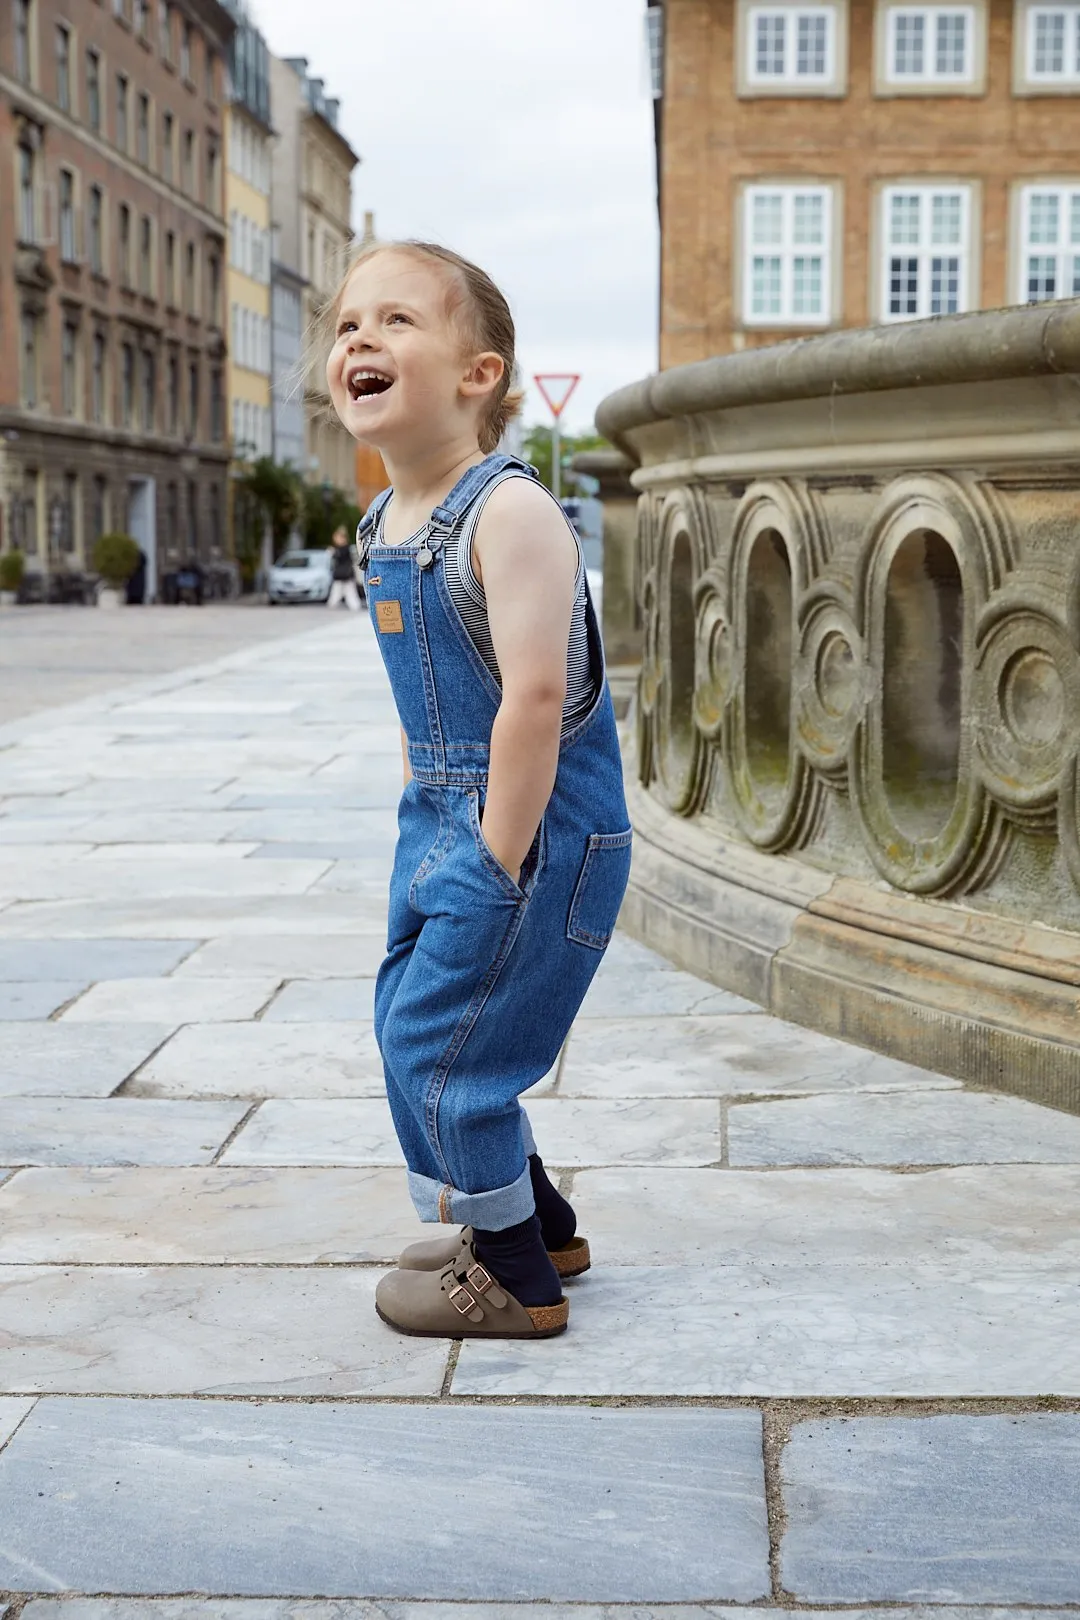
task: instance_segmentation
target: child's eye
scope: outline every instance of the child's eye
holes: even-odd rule
[[[356,330],[356,323],[347,320],[339,323],[337,330],[337,336],[340,337],[348,332]]]
[[[392,322],[401,321],[407,324],[411,324],[409,317],[402,312],[393,312],[388,316],[388,320]]]

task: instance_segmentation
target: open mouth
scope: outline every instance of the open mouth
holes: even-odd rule
[[[393,384],[393,378],[375,369],[355,367],[347,375],[347,388],[350,398],[353,402],[376,397],[385,393]]]

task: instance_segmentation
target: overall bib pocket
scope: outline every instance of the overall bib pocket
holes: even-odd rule
[[[611,940],[629,876],[631,856],[632,830],[628,828],[620,833],[591,834],[569,911],[567,935],[570,940],[603,951]]]

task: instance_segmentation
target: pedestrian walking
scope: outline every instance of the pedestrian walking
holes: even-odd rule
[[[404,784],[389,895],[388,950],[376,982],[375,1030],[414,1205],[423,1221],[465,1225],[462,1232],[410,1248],[377,1287],[377,1312],[402,1332],[430,1336],[547,1337],[564,1331],[570,1311],[560,1281],[589,1269],[590,1255],[571,1206],[547,1177],[519,1096],[551,1069],[612,935],[629,874],[631,843],[615,721],[580,543],[558,505],[527,464],[496,449],[514,413],[515,327],[504,297],[483,271],[441,246],[413,242],[370,247],[355,261],[329,308],[327,378],[336,411],[350,434],[380,451],[393,485],[374,501],[356,534],[369,605],[401,725]]]
[[[355,612],[360,611],[361,604],[356,575],[356,569],[346,527],[340,526],[333,532],[331,548],[332,578],[331,588],[327,601],[328,607],[333,608],[343,601],[349,610]]]

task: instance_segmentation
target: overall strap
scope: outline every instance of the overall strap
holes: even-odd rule
[[[440,549],[458,528],[474,503],[487,487],[509,470],[517,470],[538,480],[539,474],[536,468],[515,455],[494,453],[464,473],[442,504],[433,510],[416,560],[422,568],[429,567]]]
[[[374,498],[367,511],[358,524],[355,537],[355,544],[359,565],[362,569],[366,567],[375,525],[380,515],[392,496],[393,488],[387,488]]]

